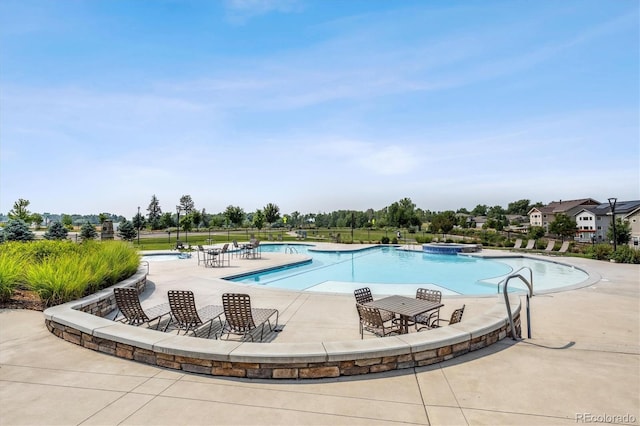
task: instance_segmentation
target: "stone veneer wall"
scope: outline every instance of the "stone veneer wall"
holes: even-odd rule
[[[359,375],[424,366],[450,359],[488,346],[508,336],[509,328],[504,309],[505,320],[495,320],[496,315],[489,320],[497,326],[481,324],[476,331],[456,332],[455,328],[458,324],[424,333],[414,333],[422,340],[408,345],[402,341],[390,341],[391,337],[354,342],[352,352],[329,353],[319,355],[317,351],[309,354],[306,361],[304,353],[287,354],[287,349],[294,346],[281,346],[282,352],[271,358],[266,350],[264,356],[258,351],[251,355],[239,355],[234,358],[233,354],[207,353],[189,349],[193,342],[201,339],[184,336],[172,336],[185,344],[183,348],[172,350],[165,347],[156,349],[155,345],[144,342],[137,343],[126,337],[118,338],[97,336],[89,321],[83,325],[73,323],[77,317],[74,313],[71,320],[55,320],[59,315],[45,311],[46,325],[50,332],[58,337],[86,348],[131,360],[187,372],[218,376],[267,379],[304,379]],[[108,289],[97,294],[70,304],[62,309],[80,311],[100,317],[108,314],[116,308],[112,289]],[[134,276],[116,286],[135,286],[141,292],[146,283],[146,273],[140,271]],[[518,337],[521,333],[520,316],[520,304],[514,308],[514,322]],[[282,344],[242,343],[250,345],[259,345],[264,349],[277,347]],[[428,337],[436,335],[442,329],[444,334],[430,345]],[[448,333],[454,337],[448,339],[446,329],[452,329]],[[379,351],[371,347],[379,344]],[[153,333],[142,328],[142,332]],[[319,356],[326,360],[318,361]]]

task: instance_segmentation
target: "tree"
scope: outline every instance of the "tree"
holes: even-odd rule
[[[92,224],[87,221],[86,223],[82,225],[80,232],[80,235],[83,240],[91,240],[96,238],[98,234],[97,233],[96,229]]]
[[[226,209],[224,214],[228,221],[235,226],[240,225],[243,221],[245,216],[245,212],[242,208],[235,206],[229,205]]]
[[[570,237],[575,235],[577,228],[577,224],[575,220],[564,214],[561,213],[556,215],[554,221],[549,224],[549,232],[556,235],[560,236],[563,241],[565,237]]]
[[[62,217],[62,224],[68,229],[72,229],[73,227],[73,220],[71,216],[67,214],[63,214]]]
[[[530,204],[530,200],[526,199],[522,199],[514,202],[509,203],[507,209],[507,214],[519,215],[523,216],[527,215],[531,208]]]
[[[535,226],[534,226],[529,229],[529,237],[532,239],[537,239],[542,238],[545,234],[545,230],[543,227]]]
[[[171,213],[163,213],[159,219],[159,223],[160,229],[166,229],[171,227],[176,226]]]
[[[149,206],[147,208],[148,213],[147,218],[148,222],[150,225],[152,230],[161,229],[160,222],[160,218],[162,214],[162,211],[159,205],[159,201],[154,193],[151,199]]]
[[[30,203],[28,200],[20,199],[14,203],[13,209],[8,212],[8,217],[11,219],[19,219],[23,221],[28,224],[31,218],[31,214],[27,208]]]
[[[451,211],[445,211],[435,215],[432,219],[431,223],[432,229],[436,232],[441,232],[443,235],[451,231],[457,222],[455,212]]]
[[[279,211],[279,207],[277,205],[270,203],[268,203],[263,209],[264,217],[265,215],[265,220],[272,226],[280,217]]]
[[[143,215],[139,213],[136,213],[136,214],[133,218],[132,222],[134,227],[136,230],[141,229],[145,227],[146,223],[145,219]]]
[[[137,236],[137,231],[132,222],[125,220],[121,221],[118,228],[118,234],[120,238],[126,241],[133,241]]]
[[[66,239],[68,234],[68,230],[59,222],[55,221],[56,222],[52,222],[48,229],[44,234],[44,238],[48,240],[62,240]]]
[[[29,230],[29,228],[25,221],[21,219],[10,219],[4,229],[4,239],[7,241],[32,241],[35,237],[33,232]]]
[[[102,225],[105,221],[105,220],[109,219],[110,215],[106,213],[100,213],[98,216],[99,223]]]
[[[615,224],[615,228],[616,245],[623,245],[628,244],[631,238],[631,231],[630,224],[620,218],[617,218]],[[610,225],[607,231],[607,241],[614,241],[614,236],[613,227],[614,226]]]
[[[33,213],[30,217],[30,222],[36,225],[36,228],[39,228],[43,221],[43,217],[41,214],[37,213]]]
[[[195,205],[190,195],[184,195],[180,198],[180,202],[179,204],[180,208],[186,212],[187,214],[194,210],[195,206]]]
[[[472,215],[477,216],[485,216],[487,213],[488,208],[486,205],[482,205],[478,204],[471,212]]]
[[[258,209],[253,216],[253,225],[259,230],[260,230],[264,227],[265,217],[262,211]]]

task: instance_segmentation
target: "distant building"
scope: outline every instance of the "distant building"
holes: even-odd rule
[[[591,198],[586,198],[586,199],[554,201],[543,207],[533,207],[528,213],[530,226],[533,227],[535,226],[544,228],[546,232],[548,232],[550,223],[555,220],[556,215],[563,214],[572,217],[579,211],[588,206],[597,206],[601,204],[600,202]]]

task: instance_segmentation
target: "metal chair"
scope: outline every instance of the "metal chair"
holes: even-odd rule
[[[126,287],[122,288],[114,288],[114,293],[116,304],[118,311],[113,320],[137,326],[144,324],[150,325],[152,321],[159,320],[155,328],[158,330],[163,317],[170,314],[170,309],[168,304],[164,304],[153,307],[146,310],[142,308],[139,298],[138,290],[134,288]],[[118,321],[118,314],[122,314],[123,317]]]
[[[357,304],[363,305],[374,300],[371,292],[369,287],[365,287],[354,290],[354,294]],[[395,319],[395,314],[387,311],[381,310],[380,313],[384,322],[386,322]]]
[[[252,308],[249,294],[225,293],[222,297],[225,319],[222,331],[221,336],[226,334],[228,339],[231,334],[237,335],[244,339],[248,336],[253,340],[252,332],[260,327],[260,341],[262,341],[264,336],[264,328],[267,323],[269,327],[269,331],[274,331],[278,324],[279,311],[276,309]],[[275,325],[271,325],[270,319],[275,313]]]
[[[383,320],[382,311],[376,308],[370,307],[357,303],[356,307],[358,311],[360,323],[360,329],[361,339],[363,339],[364,332],[365,330],[381,337],[387,336],[394,333],[399,334],[401,333],[401,326],[392,320],[388,321]]]
[[[168,293],[169,304],[171,313],[171,320],[165,328],[165,332],[170,324],[174,324],[177,326],[179,335],[180,330],[184,330],[185,335],[191,330],[194,336],[197,336],[197,330],[208,323],[209,327],[207,338],[211,335],[213,320],[217,318],[220,322],[222,328],[222,321],[220,317],[224,313],[224,309],[218,305],[208,305],[199,309],[196,307],[194,293],[187,290],[170,290]]]
[[[423,328],[427,328],[430,327],[430,324],[439,319],[439,315],[440,309],[438,309],[426,315],[417,315],[414,319],[416,330],[418,331]],[[441,291],[424,288],[419,288],[416,290],[416,294],[415,298],[417,299],[435,302],[441,303],[442,295]],[[418,327],[418,324],[421,324],[425,327]]]
[[[441,327],[440,323],[448,323],[448,325],[450,325],[461,322],[464,311],[466,305],[461,306],[463,307],[454,310],[449,320],[443,319],[438,319],[432,323],[429,327],[430,328],[436,328]]]

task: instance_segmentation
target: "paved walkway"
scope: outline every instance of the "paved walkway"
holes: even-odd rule
[[[57,338],[46,330],[41,312],[0,310],[0,425],[102,425],[307,424],[314,425],[473,424],[573,424],[601,419],[608,423],[640,424],[640,266],[615,264],[579,259],[569,259],[572,264],[588,268],[598,279],[594,285],[583,289],[537,296],[532,299],[532,322],[533,338],[517,343],[507,339],[490,347],[434,366],[362,377],[329,379],[317,381],[262,381],[206,377],[163,369],[121,359],[84,349]],[[161,266],[152,264],[150,278],[157,289],[198,282],[202,285],[219,286],[218,280],[200,274],[211,269],[191,268],[189,276],[160,273]],[[343,311],[342,306],[349,306],[348,312],[335,315],[347,317],[352,315],[352,295],[316,295],[314,312]],[[275,292],[291,299],[290,293],[257,289],[256,298],[267,305],[281,303]],[[288,320],[304,322],[315,315],[309,312],[300,317],[291,313]],[[150,292],[145,303],[151,303],[163,291]],[[345,327],[340,333],[353,334],[354,329]],[[312,309],[310,304],[290,311]]]

